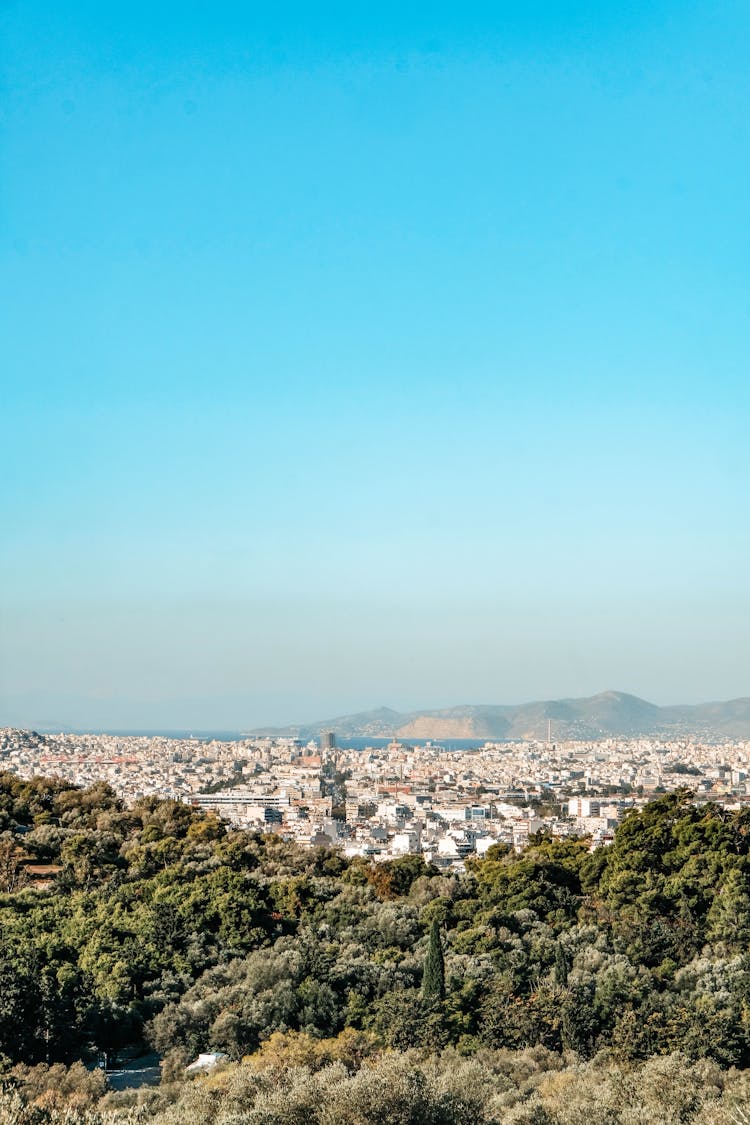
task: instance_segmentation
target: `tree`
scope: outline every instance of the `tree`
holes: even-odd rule
[[[445,976],[444,959],[438,919],[434,918],[431,925],[427,951],[425,958],[423,971],[422,994],[425,999],[444,999],[445,991]]]
[[[555,950],[555,982],[561,986],[566,986],[568,979],[568,962],[565,951],[561,943],[558,940]]]
[[[725,879],[718,893],[714,898],[706,918],[709,941],[720,942],[731,947],[744,947],[750,938],[750,896],[747,876],[742,870],[732,870]]]
[[[4,833],[0,840],[0,890],[6,893],[11,893],[23,886],[27,879],[26,872],[20,861],[18,848],[14,839],[10,833]]]

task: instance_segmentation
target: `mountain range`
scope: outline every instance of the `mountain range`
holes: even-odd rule
[[[334,731],[339,738],[376,737],[509,740],[546,739],[550,732],[553,740],[656,736],[667,737],[697,736],[709,739],[730,738],[750,738],[750,698],[690,705],[659,706],[627,693],[608,691],[589,697],[552,700],[513,705],[463,705],[437,710],[398,712],[386,707],[295,726],[258,729],[248,733],[281,737],[315,738],[324,730]]]

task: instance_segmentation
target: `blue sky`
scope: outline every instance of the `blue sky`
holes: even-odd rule
[[[584,694],[615,687],[668,703],[748,694],[748,418],[750,124],[749,9],[739,3],[503,3],[492,5],[169,4],[7,3],[2,7],[0,253],[3,356],[2,721],[41,726],[230,728],[307,719],[383,704],[406,708]]]

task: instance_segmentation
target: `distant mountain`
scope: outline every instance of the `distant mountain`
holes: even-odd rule
[[[403,723],[406,716],[387,707],[372,710],[313,723],[293,726],[261,728],[245,733],[252,735],[264,735],[282,737],[296,737],[306,739],[317,737],[322,730],[333,730],[341,738],[366,737],[392,737]]]
[[[741,698],[724,702],[716,702],[697,705],[661,709],[668,714],[677,713],[677,721],[701,732],[713,730],[727,737],[734,738],[750,738],[750,698]]]
[[[252,734],[309,739],[317,737],[322,730],[333,730],[340,738],[383,737],[445,739],[478,738],[492,740],[546,739],[549,728],[554,739],[596,739],[611,736],[699,736],[707,738],[750,738],[750,698],[704,704],[661,707],[626,693],[608,691],[588,698],[554,700],[515,705],[465,705],[442,709],[401,713],[385,707],[308,724],[255,730]]]

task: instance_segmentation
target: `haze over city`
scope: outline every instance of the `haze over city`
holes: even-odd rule
[[[0,722],[23,727],[237,729],[296,723],[386,705],[400,711],[585,696],[613,688],[668,705],[748,695],[748,342],[749,11],[744,4],[665,4],[574,3],[379,7],[376,23],[362,10],[336,5],[127,5],[8,3],[0,16],[4,108],[1,242],[4,351]]]

